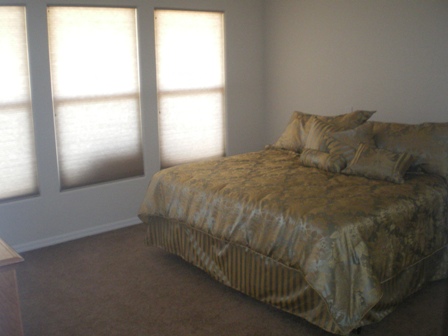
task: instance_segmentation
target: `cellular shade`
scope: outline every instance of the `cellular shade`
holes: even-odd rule
[[[161,164],[162,168],[203,159],[223,156],[225,152],[225,122],[224,117],[225,95],[224,46],[224,14],[217,12],[207,12],[168,10],[155,10],[155,21],[156,59],[159,118],[159,133]]]
[[[26,23],[26,16],[25,7],[19,6],[0,6],[0,159],[0,199],[8,199],[28,195],[32,195],[38,192],[33,124],[30,89],[27,46]]]
[[[81,186],[135,176],[143,175],[143,160],[141,138],[140,105],[136,10],[129,8],[64,7],[48,7],[48,23],[50,50],[50,61],[59,169],[62,189]]]

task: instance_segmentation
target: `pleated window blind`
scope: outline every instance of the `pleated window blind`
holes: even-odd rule
[[[36,162],[29,76],[26,28],[26,16],[25,7],[17,6],[0,6],[0,199],[8,199],[21,196],[36,194],[38,191],[36,171]]]
[[[135,176],[143,175],[143,161],[141,137],[140,106],[136,9],[128,8],[62,7],[48,7],[48,22],[50,53],[50,62],[58,157],[61,185],[62,189],[70,188]]]
[[[178,10],[155,10],[155,21],[156,59],[159,119],[159,128],[161,163],[162,168],[206,158],[210,158],[223,156],[225,152],[225,125],[224,116],[225,94],[224,47],[224,14],[216,12],[180,11]]]

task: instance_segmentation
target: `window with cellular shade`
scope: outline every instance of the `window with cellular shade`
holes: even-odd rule
[[[225,95],[224,49],[224,13],[214,12],[166,10],[155,10],[156,63],[159,116],[159,135],[161,162],[162,168],[203,159],[223,156],[225,152],[225,122],[224,117]]]
[[[36,171],[36,163],[29,77],[26,26],[26,16],[25,7],[19,6],[0,6],[0,199],[8,199],[23,196],[37,194],[38,190]]]
[[[141,135],[136,10],[129,8],[59,7],[48,7],[48,23],[52,88],[59,169],[62,189],[82,186],[141,175],[143,174],[143,161]]]

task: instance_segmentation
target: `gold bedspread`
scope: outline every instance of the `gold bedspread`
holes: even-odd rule
[[[246,248],[300,272],[309,286],[315,290],[324,301],[332,318],[342,333],[347,333],[358,326],[363,318],[380,300],[383,294],[381,285],[417,263],[448,247],[448,186],[445,180],[435,175],[408,175],[404,184],[399,184],[333,173],[301,166],[298,155],[292,152],[279,150],[265,150],[220,159],[179,166],[163,170],[153,176],[138,216],[145,222],[149,222],[151,215],[178,221],[215,238]],[[448,265],[437,274],[438,278],[448,276]]]

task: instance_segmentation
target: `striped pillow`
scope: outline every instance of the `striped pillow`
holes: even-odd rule
[[[320,151],[324,152],[328,152],[328,146],[327,148],[325,137],[330,134],[337,131],[341,130],[341,127],[339,126],[321,121],[314,116],[309,122],[309,131],[306,140],[305,145],[305,149],[311,149]]]
[[[375,142],[373,138],[373,123],[368,122],[364,124],[353,129],[348,130],[339,132],[332,133],[325,136],[327,146],[331,154],[342,155],[345,159],[347,163],[350,163],[354,156],[357,150],[360,143],[364,143],[365,144],[373,147],[375,146]]]
[[[361,176],[373,179],[385,180],[396,183],[404,183],[404,175],[414,160],[410,154],[404,153],[399,154],[387,150],[369,146],[365,144],[360,144],[353,159],[349,164],[342,172],[343,174]]]
[[[303,165],[307,167],[312,167],[324,170],[331,172],[338,173],[346,166],[346,162],[344,158],[340,155],[332,154],[310,149],[305,149],[300,156],[300,160]]]
[[[337,126],[339,130],[345,130],[354,128],[366,122],[376,111],[368,111],[358,110],[356,111],[345,114],[333,116],[325,116],[309,114],[303,112],[295,111],[292,115],[286,128],[280,137],[272,146],[273,147],[299,152],[303,151],[308,134],[310,125],[309,123],[310,119],[315,118],[321,121],[333,124]]]

